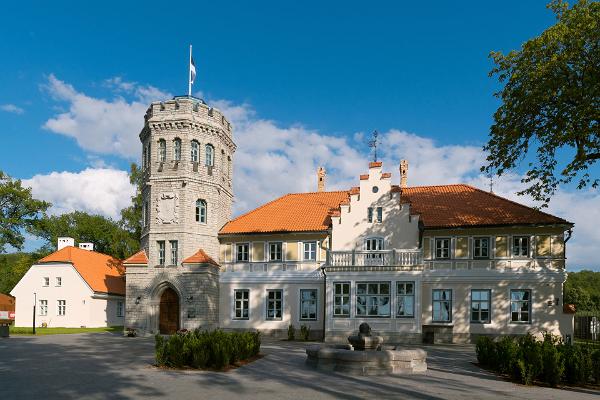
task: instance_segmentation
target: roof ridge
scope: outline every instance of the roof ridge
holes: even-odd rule
[[[402,189],[417,189],[424,188],[439,187],[458,186],[464,186],[471,187],[470,185],[463,183],[454,183],[450,184],[445,184],[431,185],[413,186],[409,186]],[[400,186],[398,185],[392,185],[395,186]]]
[[[322,191],[302,192],[294,192],[286,194],[288,195],[293,195],[312,194],[317,194],[321,193],[325,194],[342,193],[346,193],[350,191],[348,190],[337,190],[335,191]]]

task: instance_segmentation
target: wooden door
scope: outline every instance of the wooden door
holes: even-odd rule
[[[161,334],[175,334],[179,327],[179,299],[177,294],[172,288],[166,288],[162,294],[160,299],[159,320],[159,330]]]

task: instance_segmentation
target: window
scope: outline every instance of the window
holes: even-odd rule
[[[144,143],[142,150],[142,169],[146,169],[146,153],[147,149],[145,144]]]
[[[267,290],[267,310],[266,320],[273,320],[282,319],[282,290]]]
[[[173,142],[174,146],[174,160],[176,161],[180,161],[181,159],[181,150],[182,144],[180,139],[179,138],[175,138]]]
[[[382,207],[377,207],[377,222],[380,223],[382,222]]]
[[[249,244],[247,243],[240,243],[242,244],[237,244],[237,252],[236,250],[237,255],[236,259],[237,261],[248,262],[249,260]]]
[[[57,301],[58,307],[58,316],[65,316],[66,314],[66,300],[59,300]]]
[[[206,201],[202,199],[198,199],[196,202],[196,222],[205,223],[207,222],[207,205]]]
[[[511,296],[511,321],[517,323],[531,323],[531,290],[519,290],[511,290],[510,294]]]
[[[146,227],[147,224],[146,219],[146,213],[147,203],[145,200],[142,205],[142,227]]]
[[[225,168],[225,154],[224,150],[221,150],[221,155],[220,164],[221,174],[223,174],[224,175],[226,173]]]
[[[56,286],[58,287],[62,286],[62,278],[60,277],[56,277]]]
[[[384,249],[384,245],[383,238],[367,238],[366,240],[365,238],[364,246],[365,250],[370,251],[380,251]]]
[[[231,178],[231,158],[229,155],[227,158],[228,162],[227,169],[227,174],[228,178]]]
[[[166,260],[165,249],[165,241],[157,241],[158,247],[158,261],[159,265],[165,265]]]
[[[371,223],[373,222],[373,209],[374,208],[370,207],[368,209],[368,222]]]
[[[234,290],[234,319],[249,319],[249,290],[245,289],[240,290]]]
[[[124,305],[123,301],[117,301],[117,307],[116,316],[119,317],[123,317],[124,315]]]
[[[214,148],[212,145],[208,144],[205,147],[206,158],[205,162],[206,166],[210,166],[210,167],[214,166]]]
[[[146,168],[150,167],[151,163],[151,144],[149,141],[147,145],[146,158]]]
[[[303,243],[304,249],[304,255],[303,259],[307,261],[316,261],[317,247],[317,242],[315,241],[308,241],[310,242],[305,242]]]
[[[166,160],[166,142],[164,139],[160,139],[159,141],[158,156],[159,162],[165,162]]]
[[[334,317],[350,317],[350,283],[334,283],[334,311],[333,313]]]
[[[148,226],[150,221],[150,209],[148,200],[147,199],[144,203],[143,218],[144,225],[142,226]]]
[[[491,318],[490,311],[491,290],[471,290],[471,322],[480,323],[489,323]]]
[[[300,289],[300,320],[317,320],[317,289]]]
[[[527,257],[529,254],[529,237],[525,236],[517,236],[513,237],[513,256],[520,257]]]
[[[199,142],[195,140],[192,140],[191,145],[191,161],[197,163],[199,160]]]
[[[485,259],[489,258],[489,238],[474,238],[473,241],[473,257],[476,258]]]
[[[45,316],[47,315],[48,307],[48,301],[46,300],[39,300],[39,315],[41,316]]]
[[[414,317],[415,291],[414,282],[397,282],[397,311],[396,315],[399,317]]]
[[[45,287],[49,286],[50,278],[48,277],[44,277],[43,280],[43,286],[47,286]]]
[[[433,322],[452,322],[452,290],[446,289],[434,289],[432,299],[433,297]]]
[[[436,258],[439,259],[449,259],[450,257],[450,239],[448,238],[439,238],[435,240],[436,248]]]
[[[174,240],[172,240],[168,242],[170,242],[171,252],[171,265],[178,265],[178,241]]]
[[[356,299],[357,303],[356,313],[358,316],[381,317],[390,317],[390,284],[386,282],[369,282],[367,283],[357,283],[357,292]]]
[[[280,242],[272,242],[270,243],[269,244],[269,261],[281,261],[282,259],[282,243]]]

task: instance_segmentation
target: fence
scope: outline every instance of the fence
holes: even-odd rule
[[[576,339],[588,341],[596,341],[600,342],[600,313],[595,314],[575,315],[574,320],[574,335]]]

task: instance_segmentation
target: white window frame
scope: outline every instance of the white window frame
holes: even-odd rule
[[[269,249],[268,258],[269,262],[282,262],[283,260],[283,242],[277,241],[279,242],[269,242],[268,245],[268,251]]]
[[[56,287],[61,287],[62,285],[62,277],[56,277],[55,284]]]
[[[159,162],[165,162],[166,160],[167,152],[166,145],[166,141],[165,139],[161,139],[157,142],[159,143],[158,150],[158,158]]]
[[[440,238],[435,238],[434,243],[434,253],[435,259],[446,260],[450,259],[451,257],[451,238],[447,237],[444,237]],[[447,247],[445,246],[438,246],[438,243],[447,243]],[[447,252],[447,256],[444,255],[444,252]],[[440,249],[441,253],[438,251]]]
[[[57,316],[66,316],[66,300],[57,300]]]
[[[511,253],[512,257],[517,258],[528,258],[530,254],[531,244],[531,240],[530,236],[524,235],[517,236],[512,236],[511,243]],[[523,240],[526,240],[526,248],[523,244]],[[516,252],[519,254],[515,254],[515,250],[519,250]],[[522,254],[524,249],[526,254]],[[518,240],[518,244],[514,243]]]
[[[195,212],[195,216],[196,222],[203,224],[207,224],[207,202],[203,199],[197,199],[196,203]]]
[[[265,309],[266,313],[264,318],[269,321],[278,321],[283,320],[283,289],[267,289],[266,292],[265,305],[266,305]],[[272,317],[269,316],[269,311],[275,311],[275,316]],[[279,316],[276,316],[276,311],[279,311]],[[272,293],[274,294],[273,298],[269,295]],[[278,292],[279,296],[276,295]],[[271,308],[271,303],[273,305]],[[276,305],[279,304],[279,307]]]
[[[351,282],[333,282],[333,318],[349,318],[351,311]],[[348,290],[347,293],[344,293],[344,288],[346,285]],[[341,288],[340,292],[338,292],[338,288]],[[344,300],[348,300],[345,304]],[[335,301],[339,299],[339,302]],[[346,308],[347,312],[344,312]]]
[[[526,289],[516,288],[514,289],[510,289],[509,294],[509,320],[511,324],[532,324],[532,295],[533,293],[531,289]],[[525,321],[521,320],[522,314],[522,307],[520,307],[515,311],[518,316],[518,320],[513,320],[513,303],[520,304],[527,302],[528,308],[528,319]],[[513,292],[523,292],[528,293],[528,300],[513,300]]]
[[[317,241],[304,241],[303,244],[303,260],[306,261],[317,261]],[[313,256],[315,257],[311,257],[311,254],[315,255]],[[307,248],[308,245],[308,250]],[[307,256],[308,253],[308,258]]]
[[[471,323],[486,324],[491,323],[492,303],[492,297],[491,289],[471,289],[470,296],[471,303],[469,313]],[[487,303],[487,311],[488,315],[487,319],[481,318],[482,312],[482,304],[484,304]],[[487,299],[475,298],[474,292],[487,293]],[[473,313],[477,312],[480,318],[473,318]],[[476,303],[478,306],[477,311],[473,308]]]
[[[396,312],[395,314],[397,318],[415,318],[415,311],[416,303],[415,305],[416,295],[416,286],[415,281],[396,281]],[[399,307],[401,303],[406,304],[406,299],[410,299],[412,302],[412,312],[410,313],[400,314]],[[411,291],[409,294],[408,288],[411,287]]]
[[[158,264],[164,266],[166,263],[166,244],[165,240],[159,240],[158,242],[157,240],[158,252]]]
[[[388,281],[366,281],[364,282],[356,282],[356,308],[355,306],[356,317],[365,318],[390,318],[392,314],[392,304],[391,283]],[[387,304],[381,304],[386,297],[387,299],[388,314],[379,313],[381,307]],[[365,315],[359,312],[359,305],[363,305],[360,300],[360,298],[364,298]],[[377,285],[377,293],[369,293],[373,285]],[[372,307],[376,307],[378,313],[374,314],[370,314]],[[382,293],[381,288],[387,286],[388,290],[387,293]],[[365,293],[359,293],[359,291],[364,284],[365,288]]]
[[[39,302],[39,316],[47,316],[48,312],[48,300],[42,299],[40,299]]]
[[[250,314],[250,289],[234,289],[233,298],[233,314],[232,319],[237,320],[249,320]],[[244,316],[244,311],[246,311],[246,316]],[[240,294],[240,298],[238,298],[238,294]],[[237,315],[239,310],[239,316]]]
[[[376,222],[378,223],[382,223],[383,219],[383,207],[376,207]]]
[[[299,300],[300,304],[299,311],[300,311],[299,316],[299,321],[316,321],[318,318],[318,290],[315,288],[307,288],[305,289],[300,289],[299,294]],[[304,317],[305,311],[304,307],[307,305],[309,306],[314,303],[314,317]],[[314,293],[314,298],[304,299],[303,294],[306,293]],[[310,309],[308,314],[310,316]]]
[[[174,161],[181,161],[182,151],[182,143],[181,139],[177,138],[176,137],[173,141],[173,149]]]
[[[247,241],[243,243],[236,243],[235,250],[235,258],[236,262],[249,262],[250,258],[250,245]],[[245,246],[245,252],[243,251],[240,253],[240,248],[244,248]],[[240,254],[245,256],[240,259]]]
[[[432,289],[432,323],[452,323],[453,317],[453,289],[445,289]],[[448,319],[436,318],[436,304],[440,304],[440,314],[441,312],[441,305],[447,303],[448,303]],[[435,299],[435,293],[449,294],[449,298],[443,298]]]
[[[473,258],[476,259],[490,259],[491,245],[491,241],[489,237],[473,237]],[[479,241],[487,241],[487,247],[482,246],[481,243],[478,247],[477,244],[478,240]],[[484,249],[486,250],[487,254],[483,255],[481,254]],[[478,251],[479,249],[479,253],[478,255]]]
[[[368,216],[367,219],[369,223],[373,223],[374,217],[374,211],[373,207],[368,207],[367,212],[368,212]]]
[[[210,167],[214,167],[215,150],[214,146],[210,144],[206,144],[205,147],[205,165]]]
[[[191,143],[191,148],[190,152],[191,160],[192,162],[197,163],[199,162],[199,155],[200,143],[196,140],[192,140]]]
[[[169,240],[170,245],[171,265],[177,266],[178,264],[179,259],[178,255],[179,251],[178,240]]]
[[[124,317],[124,302],[122,301],[117,301],[116,316],[119,317]]]
[[[49,287],[50,281],[50,277],[43,277],[43,287]]]

